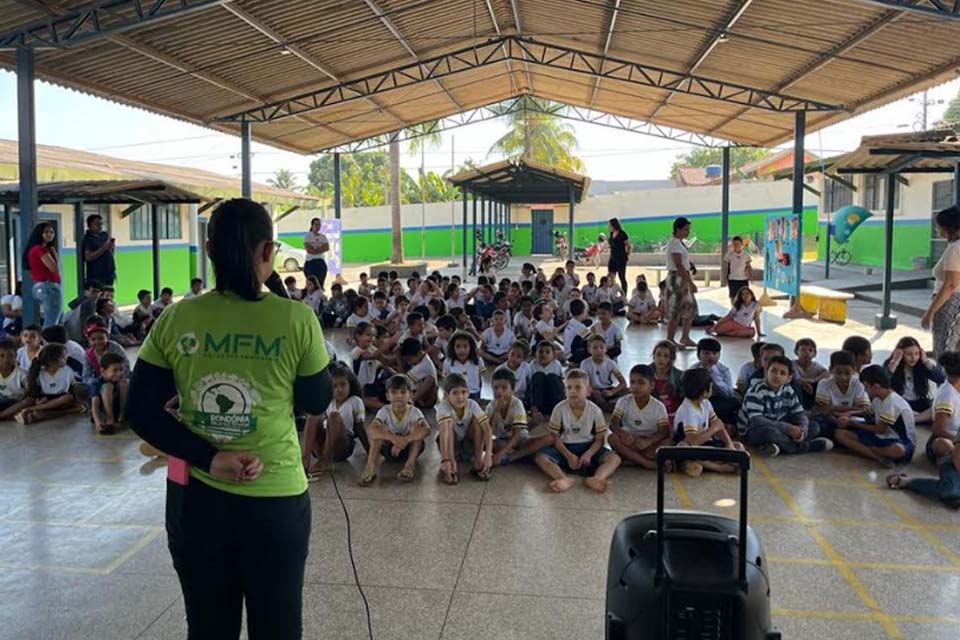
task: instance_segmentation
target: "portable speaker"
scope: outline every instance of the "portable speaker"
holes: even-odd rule
[[[606,640],[780,640],[781,634],[772,627],[770,613],[770,590],[764,553],[758,537],[747,523],[748,473],[750,458],[746,452],[706,447],[668,447],[657,452],[657,511],[637,514],[626,518],[616,527],[611,544],[608,567],[606,602]],[[676,466],[687,459],[735,464],[740,470],[740,521],[714,514],[664,509],[664,462],[673,461]]]

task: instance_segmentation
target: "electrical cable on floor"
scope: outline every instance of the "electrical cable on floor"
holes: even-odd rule
[[[346,520],[347,539],[348,553],[357,589],[361,597],[364,606],[369,640],[374,640],[369,603],[360,582],[359,578],[353,550],[351,523],[348,511],[336,481],[335,472],[331,469],[330,474],[337,497],[339,501]]]

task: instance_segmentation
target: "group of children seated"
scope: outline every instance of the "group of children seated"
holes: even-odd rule
[[[764,456],[822,452],[840,446],[890,469],[913,459],[918,421],[935,423],[927,454],[932,463],[952,454],[960,397],[952,382],[960,382],[960,355],[946,354],[943,367],[928,359],[915,338],[903,338],[887,363],[873,366],[870,342],[859,336],[849,337],[824,367],[816,362],[817,348],[812,339],[798,340],[791,359],[777,343],[752,342],[752,360],[742,365],[736,377],[720,362],[721,344],[712,334],[697,343],[697,363],[685,372],[675,367],[678,346],[666,340],[655,344],[650,364],[634,364],[624,376],[617,362],[624,333],[614,319],[617,297],[596,296],[601,287],[614,288],[609,278],[581,286],[571,263],[549,277],[525,265],[521,281],[492,281],[482,274],[475,289],[465,292],[458,277],[412,275],[405,288],[392,273],[379,274],[375,284],[363,274],[358,290],[338,290],[316,310],[324,325],[349,327],[350,363],[333,364],[334,399],[325,415],[306,419],[303,460],[308,476],[315,479],[330,463],[351,457],[358,439],[368,455],[359,483],[367,486],[376,480],[383,460],[403,463],[397,479],[412,481],[427,438],[434,434],[441,458],[440,480],[456,485],[462,470],[484,481],[501,465],[530,460],[548,477],[550,489],[559,493],[573,487],[576,474],[595,492],[607,491],[610,477],[622,463],[654,470],[657,448],[666,445],[741,448],[748,444]],[[748,288],[740,288],[738,302],[749,310],[736,321],[759,329],[756,301]],[[688,461],[679,470],[694,478],[707,470],[723,472],[735,470],[721,463]],[[642,310],[630,304],[622,312],[639,314],[637,322],[656,322],[656,305]],[[486,368],[492,368],[492,400],[481,399]],[[708,333],[724,335],[723,326],[737,314],[737,307]],[[647,283],[640,279],[633,298],[648,299]],[[890,487],[914,483],[898,475],[889,481]],[[343,298],[348,308],[333,304]],[[376,415],[367,425],[366,412]],[[933,386],[950,381],[938,391]]]

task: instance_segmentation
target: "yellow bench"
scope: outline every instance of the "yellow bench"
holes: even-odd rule
[[[816,313],[819,319],[830,322],[845,323],[847,302],[855,297],[853,294],[833,290],[818,286],[801,286],[800,295],[800,304],[803,309],[811,313]]]

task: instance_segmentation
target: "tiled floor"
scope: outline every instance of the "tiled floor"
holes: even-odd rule
[[[548,494],[543,477],[527,466],[499,470],[488,484],[465,479],[458,487],[442,486],[435,478],[439,458],[431,444],[414,483],[403,486],[387,478],[371,489],[357,487],[359,458],[337,470],[336,480],[353,524],[353,542],[359,575],[371,604],[375,639],[602,639],[607,542],[621,517],[654,507],[655,477],[635,469],[620,469],[611,492],[598,497],[581,486],[561,496]],[[30,426],[0,424],[0,637],[44,639],[184,638],[183,604],[167,552],[163,530],[164,470],[142,458],[130,432],[107,438],[94,436],[86,421],[76,420]],[[775,622],[787,639],[960,638],[960,519],[955,512],[908,495],[879,488],[883,472],[847,455],[827,455],[756,460],[751,475],[750,520],[764,544],[770,568]],[[305,637],[349,640],[366,638],[365,616],[347,556],[345,521],[331,477],[312,485],[313,529],[304,598]],[[851,332],[869,336],[879,360],[910,327],[879,335],[872,330],[872,307],[853,304],[851,319],[844,328],[806,320],[785,324],[768,316],[770,339],[785,342],[810,334],[821,344],[821,360]],[[717,509],[716,500],[736,497],[737,485],[733,477],[706,476],[697,480],[673,476],[667,488],[669,506],[718,511],[735,516],[736,508]],[[659,330],[629,328],[622,368],[646,360]],[[745,360],[749,342],[727,342],[723,360],[733,367]],[[919,455],[910,472],[932,473]],[[683,353],[681,367],[695,358]],[[723,294],[704,295],[719,303]],[[342,348],[344,335],[332,336]]]

